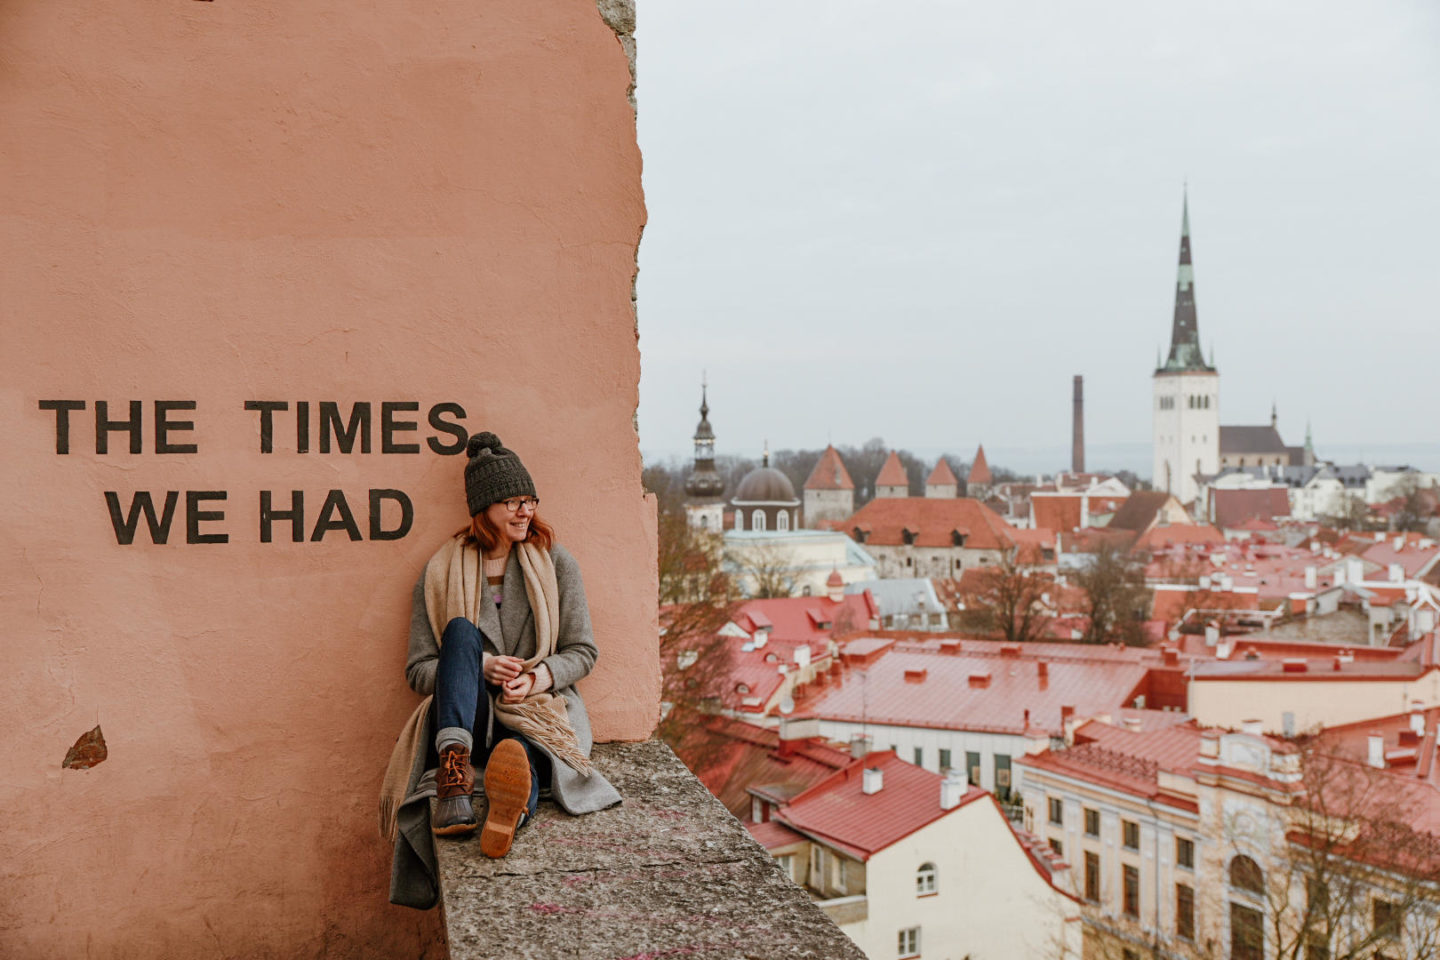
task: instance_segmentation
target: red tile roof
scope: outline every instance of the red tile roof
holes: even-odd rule
[[[969,498],[941,498],[902,497],[873,499],[846,521],[840,528],[853,536],[857,527],[864,535],[863,543],[891,546],[905,544],[904,530],[914,534],[913,545],[924,547],[953,547],[952,532],[958,532],[965,537],[964,548],[997,550],[1010,548],[1014,543],[1012,527],[996,513],[976,500]]]
[[[909,482],[908,476],[900,460],[896,451],[892,450],[884,463],[875,483],[877,487],[882,486],[900,486],[908,488]]]
[[[1023,529],[1011,528],[1007,534],[1018,547],[1016,561],[1022,564],[1043,564],[1055,562],[1055,553],[1056,537],[1053,530],[1044,528],[1032,529]],[[1050,556],[1044,555],[1047,550]]]
[[[833,445],[829,445],[822,454],[802,487],[807,490],[854,490],[854,484],[838,453]]]
[[[1069,532],[1081,527],[1082,496],[1078,494],[1046,494],[1036,493],[1031,495],[1031,506],[1035,526],[1061,532]]]
[[[958,485],[958,479],[944,458],[942,456],[926,480],[927,485]]]
[[[802,793],[775,814],[776,819],[843,852],[862,861],[967,804],[988,796],[982,789],[971,786],[958,806],[948,811],[940,807],[941,776],[899,760],[891,750],[869,754]],[[862,793],[865,768],[879,768],[883,778],[883,788],[872,794]]]
[[[978,448],[966,481],[971,484],[989,484],[994,481],[981,443]]]
[[[1288,491],[1283,486],[1264,489],[1211,489],[1213,519],[1219,527],[1229,529],[1238,528],[1245,520],[1258,519],[1270,520],[1279,517],[1291,516]]]

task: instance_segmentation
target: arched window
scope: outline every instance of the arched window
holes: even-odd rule
[[[936,879],[936,866],[931,862],[926,862],[919,867],[916,873],[916,896],[922,896],[936,893],[937,888]]]
[[[743,510],[737,509],[734,514],[734,522],[736,530],[744,530],[743,514]]]
[[[766,518],[762,509],[758,508],[752,512],[752,518],[751,529],[757,531],[766,531]]]
[[[1263,894],[1263,872],[1259,865],[1250,857],[1243,855],[1238,855],[1231,860],[1229,868],[1229,882],[1232,887],[1256,894]]]
[[[788,511],[780,510],[777,516],[777,531],[788,531],[789,527],[789,515]]]

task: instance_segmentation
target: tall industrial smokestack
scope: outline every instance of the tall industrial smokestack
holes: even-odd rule
[[[1083,376],[1075,375],[1073,379],[1073,417],[1072,460],[1071,471],[1077,474],[1085,472],[1084,431],[1083,404]]]

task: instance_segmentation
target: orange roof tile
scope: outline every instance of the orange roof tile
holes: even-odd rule
[[[899,486],[908,487],[909,481],[906,471],[900,460],[896,451],[892,450],[886,460],[876,480],[876,486]]]
[[[1064,532],[1069,532],[1079,528],[1081,524],[1081,512],[1082,496],[1078,494],[1045,494],[1037,493],[1031,495],[1031,504],[1035,527]]]
[[[927,485],[958,485],[958,479],[944,458],[942,456],[926,480]]]
[[[978,448],[967,479],[968,484],[991,484],[993,480],[983,448],[983,443]]]
[[[822,454],[802,487],[808,490],[854,490],[854,484],[839,455],[833,445],[829,445]]]
[[[955,546],[952,534],[959,532],[964,538],[964,547],[971,549],[1005,550],[1014,545],[1013,527],[992,510],[972,498],[940,498],[902,497],[873,499],[846,521],[840,528],[853,536],[857,528],[864,534],[863,542],[880,545],[903,545],[907,529],[913,536],[913,545],[922,547]]]

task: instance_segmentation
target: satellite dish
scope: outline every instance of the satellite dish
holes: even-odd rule
[[[787,716],[793,712],[795,708],[795,703],[792,697],[788,694],[781,699],[778,706],[779,710],[782,714]]]

